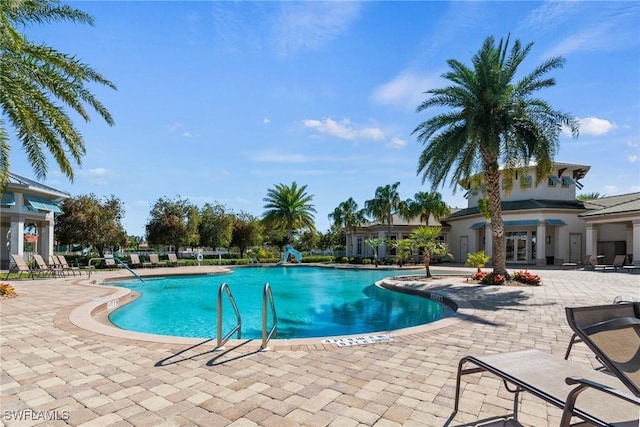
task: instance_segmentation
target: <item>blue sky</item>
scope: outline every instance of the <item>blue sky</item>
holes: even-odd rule
[[[400,182],[399,191],[403,200],[431,187],[415,174],[421,146],[410,133],[438,110],[416,113],[416,108],[425,98],[424,91],[447,84],[440,78],[450,57],[468,64],[487,36],[517,38],[535,45],[522,69],[528,72],[549,57],[560,55],[566,59],[565,67],[552,73],[557,85],[538,93],[553,106],[577,117],[581,126],[579,139],[561,136],[561,149],[555,160],[592,165],[581,192],[613,195],[640,191],[640,2],[590,1],[550,2],[419,1],[405,2],[148,2],[69,2],[95,17],[95,26],[56,24],[27,28],[26,35],[79,57],[117,85],[117,92],[96,85],[90,88],[113,114],[116,125],[110,128],[95,114],[88,124],[73,115],[86,142],[87,153],[73,183],[68,182],[51,159],[46,184],[76,195],[118,196],[126,205],[124,224],[129,234],[142,235],[152,204],[161,197],[186,198],[198,206],[218,202],[237,212],[244,211],[261,217],[266,191],[278,183],[306,185],[316,208],[316,225],[320,232],[329,229],[328,213],[351,196],[362,208],[378,186]],[[11,155],[11,171],[32,178],[33,174],[22,148],[13,141]],[[455,193],[447,184],[439,190],[452,207],[467,207],[462,190]]]

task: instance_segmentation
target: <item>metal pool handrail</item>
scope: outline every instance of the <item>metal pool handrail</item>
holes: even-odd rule
[[[262,343],[260,349],[264,351],[268,350],[267,344],[271,337],[276,335],[277,327],[277,316],[273,297],[269,283],[265,283],[263,294],[262,309]],[[269,332],[267,334],[267,300],[269,301],[271,308],[273,324]]]
[[[217,318],[217,349],[223,349],[224,344],[228,341],[232,334],[237,331],[237,338],[241,339],[241,317],[229,287],[227,283],[223,283],[219,289],[218,295]],[[226,335],[222,338],[222,323],[223,307],[222,302],[223,293],[227,293],[226,294],[236,315],[237,321],[236,326]]]
[[[144,280],[137,274],[125,263],[117,257],[113,256],[113,260],[119,264],[124,268],[130,272],[137,278],[141,281],[144,282]],[[90,279],[91,273],[91,271],[94,267],[92,262],[95,260],[100,261],[102,261],[106,259],[106,257],[102,257],[98,258],[92,258],[89,260],[87,269],[88,271],[88,276]]]

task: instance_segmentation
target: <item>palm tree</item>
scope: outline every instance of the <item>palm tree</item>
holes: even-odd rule
[[[442,199],[442,195],[438,192],[417,192],[414,200],[409,201],[409,212],[411,213],[411,217],[419,216],[421,221],[424,221],[427,226],[429,226],[429,219],[432,215],[437,221],[450,215],[450,210],[446,203]]]
[[[365,203],[365,212],[383,224],[388,224],[388,234],[390,234],[393,221],[393,217],[394,213],[398,212],[402,202],[397,189],[400,183],[397,182],[391,185],[380,186],[376,189],[374,199],[368,200]]]
[[[45,178],[47,173],[47,150],[51,153],[63,173],[73,182],[74,174],[71,159],[79,166],[86,150],[82,137],[73,124],[64,107],[65,106],[76,112],[87,122],[91,119],[84,105],[91,106],[110,126],[115,123],[107,110],[86,87],[87,83],[95,82],[116,90],[114,84],[72,55],[65,54],[43,44],[36,44],[26,38],[22,32],[28,25],[56,21],[67,21],[93,25],[93,18],[82,11],[47,0],[0,0],[0,88],[0,108],[3,116],[0,120],[0,189],[6,185],[9,171],[9,135],[4,118],[15,131],[38,178]]]
[[[316,211],[313,205],[310,203],[313,197],[305,192],[307,185],[299,187],[295,181],[289,186],[282,184],[276,184],[275,188],[267,190],[267,196],[262,200],[267,203],[264,206],[263,221],[274,226],[286,230],[288,244],[292,243],[293,239],[293,232],[305,228],[311,231],[315,231],[314,217],[313,215]]]
[[[383,244],[384,243],[384,239],[377,237],[375,238],[370,238],[365,240],[366,243],[373,249],[374,257],[374,263],[376,268],[378,267],[379,263],[378,250],[379,246]]]
[[[340,203],[338,207],[336,207],[332,213],[328,215],[329,219],[333,221],[335,226],[345,230],[345,249],[348,245],[349,239],[348,240],[349,235],[356,232],[358,227],[365,221],[365,215],[363,211],[358,209],[357,203],[350,197],[347,201]],[[353,256],[353,251],[350,252]]]
[[[552,169],[553,158],[558,148],[558,139],[563,125],[568,126],[575,137],[578,133],[577,121],[569,115],[553,109],[544,100],[534,97],[535,91],[555,85],[555,79],[544,77],[550,71],[563,66],[564,58],[556,57],[547,60],[519,80],[514,82],[518,68],[531,50],[532,44],[522,46],[518,39],[509,49],[509,38],[496,45],[493,37],[488,37],[479,51],[472,59],[472,69],[454,59],[447,60],[451,70],[442,76],[451,82],[450,86],[426,91],[431,97],[417,107],[418,112],[434,107],[448,107],[454,110],[436,115],[421,123],[413,132],[425,147],[420,156],[417,173],[422,173],[423,182],[429,179],[434,190],[451,174],[450,184],[454,187],[459,183],[470,182],[474,176],[481,175],[488,195],[494,253],[494,274],[507,274],[504,249],[504,226],[502,216],[500,185],[501,172],[499,162],[503,163],[504,190],[511,191],[514,174],[528,166],[533,157],[536,162],[536,184],[547,179]]]
[[[428,226],[420,226],[411,233],[410,238],[418,248],[423,249],[423,258],[426,271],[426,277],[431,278],[430,263],[431,255],[442,256],[451,256],[448,249],[448,245],[438,239],[441,232],[442,227]]]
[[[584,193],[577,196],[577,200],[583,201],[594,200],[601,198],[606,197],[606,195],[602,195],[601,196],[599,192],[594,192],[590,193]]]

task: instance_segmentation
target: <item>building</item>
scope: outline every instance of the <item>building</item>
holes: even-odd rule
[[[17,175],[10,172],[7,189],[2,195],[0,203],[0,268],[9,270],[10,264],[9,254],[17,254],[24,255],[25,249],[25,242],[32,242],[36,252],[46,260],[54,253],[54,215],[62,212],[58,205],[63,200],[70,197],[70,194]]]
[[[583,188],[580,182],[590,170],[590,166],[570,163],[555,162],[552,174],[536,186],[535,165],[531,165],[524,173],[516,174],[511,192],[502,191],[502,202],[506,263],[511,264],[540,265],[554,264],[559,265],[566,262],[582,263],[588,256],[601,255],[600,262],[611,263],[616,255],[627,255],[629,261],[633,260],[633,254],[640,254],[640,193],[635,193],[598,199],[584,202],[576,199],[576,190]],[[482,184],[465,188],[468,207],[455,211],[440,223],[430,220],[430,225],[443,225],[442,238],[448,245],[455,262],[465,262],[468,253],[483,250],[489,256],[493,255],[491,223],[480,211],[478,204],[484,196]],[[361,244],[370,236],[395,239],[406,238],[419,223],[415,221],[401,221],[397,224],[395,220],[392,227],[377,223],[365,224],[348,237],[347,253],[351,256],[369,257],[373,252]]]

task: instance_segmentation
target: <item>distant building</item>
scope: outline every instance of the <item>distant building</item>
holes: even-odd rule
[[[7,189],[2,195],[0,203],[0,268],[7,270],[10,266],[10,253],[24,255],[25,241],[33,243],[37,251],[46,261],[54,252],[54,215],[62,213],[58,205],[63,199],[70,198],[70,194],[17,175],[10,172]]]
[[[580,181],[590,171],[590,166],[577,164],[556,162],[552,173],[536,186],[535,166],[530,166],[526,173],[516,175],[511,193],[501,192],[502,203],[506,262],[510,264],[540,265],[551,264],[560,265],[565,262],[582,262],[587,256],[602,255],[601,262],[611,263],[616,255],[627,255],[629,262],[636,253],[635,264],[640,263],[640,193],[636,193],[602,198],[583,202],[576,199],[576,188],[582,189]],[[478,208],[479,201],[484,197],[483,187],[480,183],[477,188],[465,187],[468,208],[455,211],[449,217],[442,220],[442,239],[447,243],[455,262],[466,262],[468,253],[483,250],[489,257],[493,255],[491,227],[490,220],[485,218]],[[388,226],[377,223],[367,223],[348,236],[347,255],[369,257],[373,254],[363,243],[369,236],[396,239],[406,238],[419,224],[418,220],[396,222],[396,218],[390,232]],[[441,225],[434,220],[430,220],[430,225]]]

